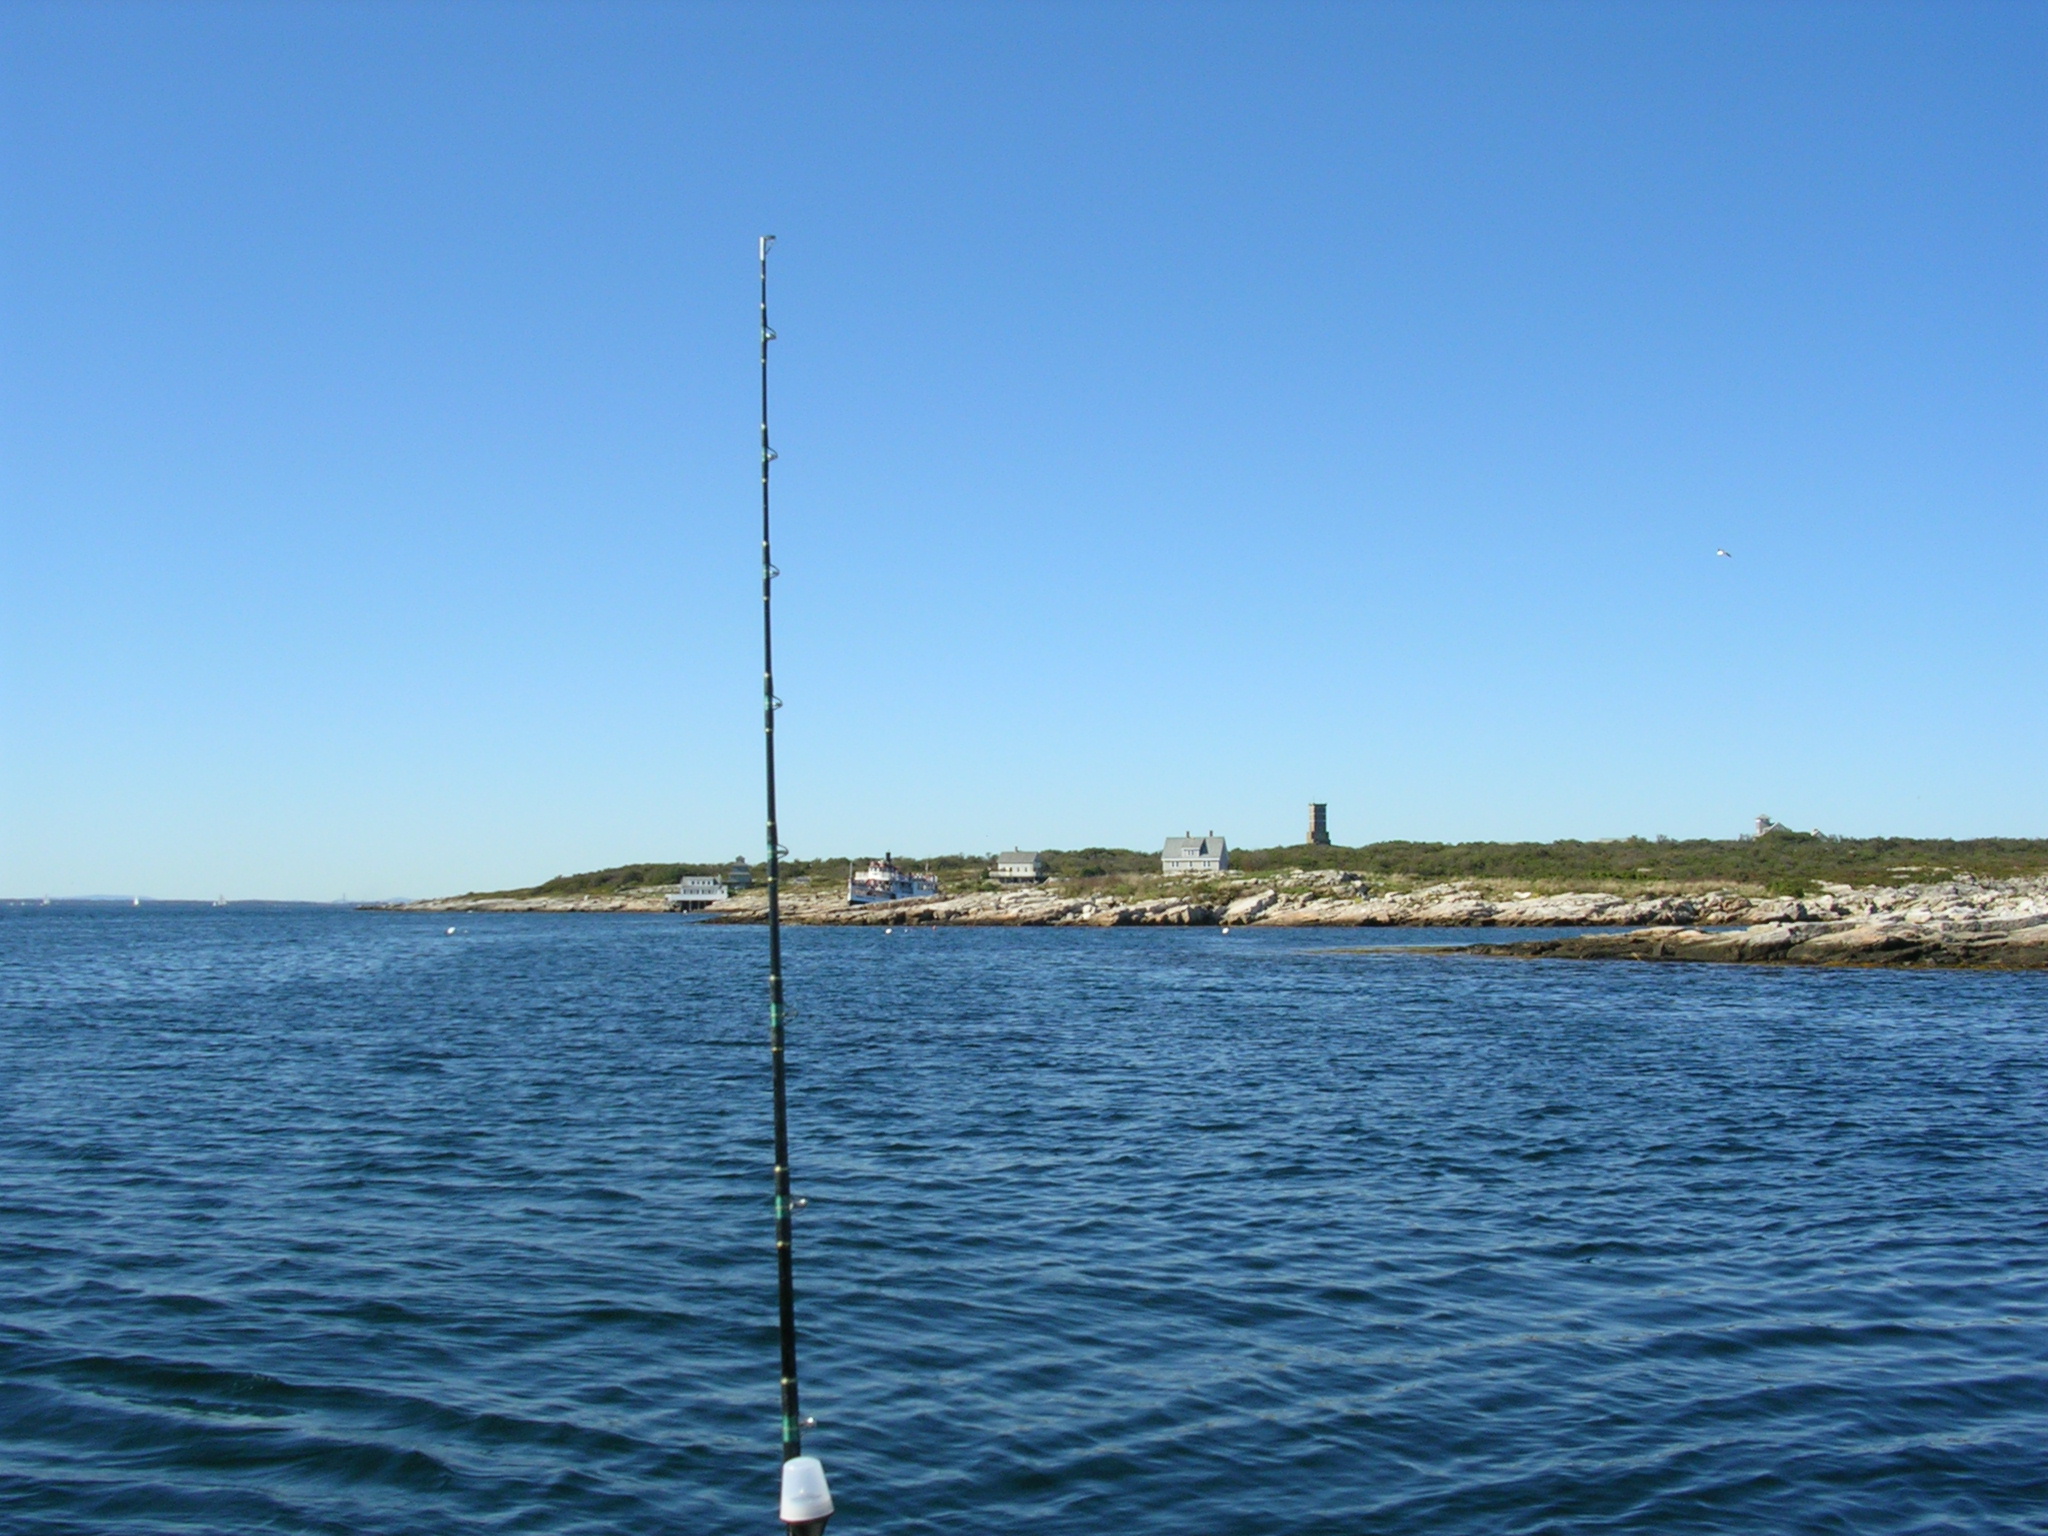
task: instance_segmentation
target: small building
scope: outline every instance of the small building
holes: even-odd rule
[[[713,876],[683,875],[668,900],[671,910],[700,910],[728,896],[727,887]]]
[[[1048,877],[1048,867],[1039,852],[1014,850],[998,855],[991,871],[991,878],[1002,883],[1041,883]]]
[[[1228,870],[1227,842],[1212,832],[1200,837],[1190,834],[1166,840],[1162,857],[1161,872],[1166,875],[1221,873]]]
[[[1331,840],[1327,824],[1327,803],[1310,803],[1310,818],[1307,843],[1312,846],[1330,846]]]
[[[752,882],[751,870],[743,856],[736,856],[728,872],[726,883],[731,890],[750,889]]]

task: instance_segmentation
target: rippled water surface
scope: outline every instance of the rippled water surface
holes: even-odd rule
[[[789,935],[805,1394],[841,1507],[834,1534],[987,1531],[1216,1536],[1319,1532],[2041,1532],[2048,1515],[2048,978],[1536,963],[1332,951],[1330,937],[1281,931],[796,931]],[[0,909],[0,1527],[9,1532],[706,1533],[775,1530],[776,1379],[761,933],[664,918],[476,917],[432,919],[322,909]]]

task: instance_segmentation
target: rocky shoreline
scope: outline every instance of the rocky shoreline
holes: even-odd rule
[[[1917,921],[1892,913],[1869,919],[1810,923],[1767,923],[1732,931],[1663,927],[1516,943],[1430,947],[1430,952],[1474,954],[1533,959],[1672,961],[1814,966],[2021,970],[2048,969],[2048,917]]]
[[[1752,896],[1728,890],[1631,896],[1602,892],[1538,895],[1527,891],[1491,894],[1471,883],[1442,884],[1412,891],[1376,892],[1352,872],[1289,872],[1271,877],[1228,877],[1153,896],[1132,896],[1028,886],[874,905],[849,905],[839,891],[785,890],[782,916],[791,924],[879,926],[950,925],[997,926],[1522,927],[1602,927],[1695,932],[1718,927],[1841,925],[1884,920],[1921,925],[2048,921],[2048,877],[1983,881],[1964,877],[1938,884],[1883,887],[1829,885],[1801,897]],[[395,904],[384,910],[431,912],[662,912],[669,905],[664,891],[650,888],[599,897],[468,896]],[[707,909],[712,922],[765,922],[766,893],[756,890],[737,894]]]
[[[1963,877],[1937,884],[1878,888],[1831,885],[1801,897],[1748,896],[1734,891],[1627,896],[1603,892],[1490,894],[1471,884],[1445,884],[1412,891],[1375,893],[1354,873],[1292,871],[1278,877],[1227,879],[1147,898],[1027,887],[873,905],[851,906],[839,892],[785,892],[783,918],[791,924],[873,926],[1193,926],[1323,928],[1426,927],[1608,928],[1620,931],[1560,938],[1403,951],[1536,958],[1988,969],[2048,969],[2048,878],[1981,880]],[[599,897],[467,896],[387,905],[377,909],[425,912],[658,913],[669,910],[666,892],[650,888]],[[715,904],[705,914],[712,923],[761,923],[766,917],[766,893],[749,890]]]

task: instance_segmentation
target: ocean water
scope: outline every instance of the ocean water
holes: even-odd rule
[[[1287,932],[797,930],[788,935],[804,1402],[841,1507],[833,1532],[1243,1536],[1320,1532],[2039,1532],[2048,1528],[2048,977],[1567,964],[1334,951],[1355,939]],[[420,917],[322,909],[0,908],[0,1531],[54,1533],[706,1533],[775,1531],[776,1369],[761,932],[666,918]]]

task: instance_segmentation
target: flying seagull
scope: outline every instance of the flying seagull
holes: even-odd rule
[[[1732,558],[1730,552],[1725,549],[1717,548],[1715,552],[1716,556],[1726,558]]]

